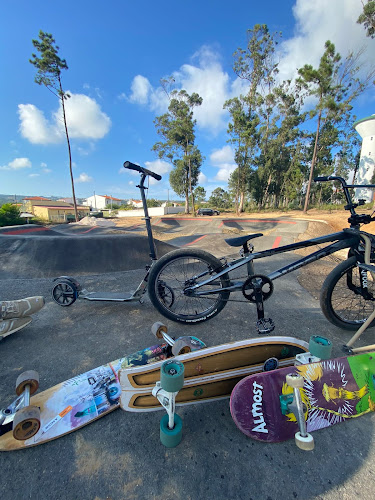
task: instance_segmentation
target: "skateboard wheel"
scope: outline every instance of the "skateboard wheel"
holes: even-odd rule
[[[332,344],[327,338],[319,336],[311,336],[309,343],[309,350],[312,355],[324,360],[326,359],[330,359],[332,351]]]
[[[298,448],[299,448],[306,451],[310,451],[314,449],[314,439],[312,435],[308,433],[307,434],[306,436],[302,436],[300,432],[295,433],[295,442]]]
[[[168,329],[166,325],[161,322],[156,322],[152,325],[151,329],[151,333],[155,336],[160,339],[164,338],[163,337],[162,333],[167,333],[168,331]]]
[[[17,377],[16,384],[16,394],[19,396],[24,392],[26,384],[30,386],[30,395],[33,395],[37,390],[39,386],[39,373],[33,370],[29,370],[22,373]]]
[[[263,366],[263,371],[269,371],[277,369],[279,365],[279,361],[277,358],[273,357],[266,360]]]
[[[160,437],[161,443],[165,446],[169,448],[175,447],[181,442],[182,436],[182,420],[180,416],[176,414],[174,416],[174,425],[173,429],[169,429],[168,425],[169,417],[166,413],[162,418],[160,422]]]
[[[180,354],[183,354],[191,352],[191,345],[190,345],[185,341],[182,339],[178,339],[174,344],[172,347],[172,353],[175,357],[176,356]]]
[[[23,441],[32,437],[39,431],[40,425],[40,409],[35,406],[27,406],[17,411],[14,417],[13,422],[13,437],[17,440]]]
[[[292,373],[286,375],[286,382],[290,387],[295,388],[303,388],[304,384],[304,380],[302,376],[297,374],[292,374]]]
[[[184,366],[180,361],[170,360],[163,363],[161,367],[161,373],[160,378],[161,388],[167,392],[177,392],[183,387],[184,381]]]

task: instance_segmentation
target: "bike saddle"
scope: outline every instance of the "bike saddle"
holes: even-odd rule
[[[255,234],[237,237],[235,238],[231,238],[225,239],[225,242],[229,245],[234,247],[243,245],[248,241],[251,239],[262,236],[264,235],[261,233],[255,233]]]

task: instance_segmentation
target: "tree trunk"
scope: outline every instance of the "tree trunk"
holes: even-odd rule
[[[75,194],[73,174],[72,169],[72,165],[71,150],[69,137],[68,132],[66,117],[64,99],[64,92],[63,92],[60,78],[59,77],[59,82],[61,95],[61,99],[63,112],[63,117],[66,136],[68,146],[69,158],[69,168],[71,181],[72,191],[72,195],[76,222],[80,221],[79,220],[76,199]]]
[[[303,213],[306,213],[308,208],[310,192],[313,176],[313,172],[316,161],[317,155],[317,150],[319,134],[320,129],[321,115],[322,113],[320,109],[318,117],[317,128],[314,147],[313,155],[310,172],[308,184],[306,194],[304,208]]]

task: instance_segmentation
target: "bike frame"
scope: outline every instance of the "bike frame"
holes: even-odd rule
[[[272,281],[300,268],[343,249],[348,248],[352,249],[354,253],[357,253],[359,261],[364,262],[360,255],[364,254],[364,250],[358,249],[361,241],[361,232],[353,228],[348,228],[340,232],[287,245],[276,248],[253,253],[249,252],[247,256],[242,257],[229,264],[225,264],[222,269],[213,276],[198,284],[187,288],[190,296],[199,296],[213,294],[224,291],[228,291],[232,292],[242,290],[244,281],[233,283],[229,286],[200,292],[199,288],[213,282],[218,278],[242,266],[247,265],[247,272],[248,276],[254,275],[254,260],[263,258],[295,250],[333,241],[333,243],[308,255],[269,274],[266,276]],[[191,279],[198,278],[196,276]]]

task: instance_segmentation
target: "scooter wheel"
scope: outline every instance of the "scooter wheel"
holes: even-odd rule
[[[167,392],[171,392],[172,393],[177,392],[183,387],[184,381],[184,365],[180,362],[172,359],[167,361],[163,363],[161,367],[160,380],[161,388]]]
[[[162,418],[160,422],[160,439],[162,444],[166,447],[170,448],[175,447],[181,442],[182,436],[182,420],[180,416],[176,414],[174,416],[174,425],[173,429],[169,429],[168,425],[169,421],[169,416],[165,414]]]
[[[52,297],[55,302],[59,305],[63,307],[67,307],[73,304],[76,300],[78,296],[78,291],[74,283],[69,280],[65,279],[64,280],[60,280],[56,282],[52,289]]]

